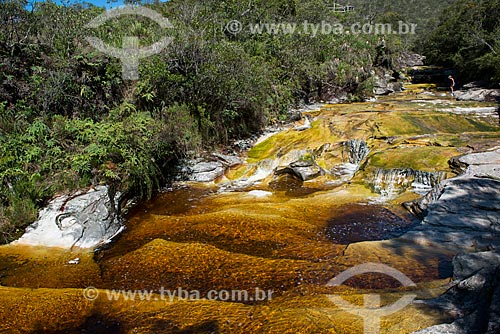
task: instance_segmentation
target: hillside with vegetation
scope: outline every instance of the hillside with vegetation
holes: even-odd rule
[[[459,79],[463,84],[475,80],[482,80],[497,88],[500,81],[500,23],[498,19],[500,12],[500,0],[489,0],[475,1],[465,0],[458,2],[454,5],[449,7],[442,15],[438,25],[426,38],[422,40],[419,49],[427,55],[428,62],[431,63],[455,68],[459,74]]]
[[[436,27],[439,22],[440,15],[450,6],[459,1],[455,0],[445,0],[441,1],[423,0],[395,0],[391,1],[381,0],[375,0],[371,1],[363,0],[353,0],[345,1],[341,3],[348,3],[355,7],[355,11],[362,17],[379,22],[392,22],[400,20],[406,22],[417,24],[418,38],[422,38],[422,35]]]

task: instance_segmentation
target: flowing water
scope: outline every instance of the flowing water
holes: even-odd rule
[[[449,278],[451,253],[438,249],[429,249],[397,239],[419,222],[401,207],[402,203],[419,197],[442,179],[453,175],[447,163],[448,159],[466,152],[469,147],[483,147],[498,139],[498,121],[450,112],[450,108],[492,107],[488,104],[457,102],[439,93],[424,93],[425,86],[413,85],[404,93],[382,98],[375,102],[329,105],[307,113],[311,120],[307,130],[298,124],[262,140],[244,156],[245,164],[233,167],[214,183],[180,183],[133,209],[127,218],[127,229],[116,241],[95,252],[14,245],[0,247],[0,332],[23,333],[363,333],[363,319],[343,310],[328,297],[336,294],[352,304],[363,305],[364,293],[379,294],[383,305],[391,304],[409,292],[424,300],[442,293]],[[382,319],[380,333],[408,333],[447,320],[446,316],[413,302],[401,311]],[[329,281],[351,267],[369,262],[382,263],[400,271],[417,284],[408,288],[388,275],[373,272],[355,275],[340,286],[330,286]],[[149,292],[145,295],[112,295],[114,289]],[[247,298],[240,298],[231,291],[247,291]],[[211,291],[219,292],[219,300],[209,300]],[[69,264],[76,257],[78,264]]]

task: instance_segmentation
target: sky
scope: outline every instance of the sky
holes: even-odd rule
[[[101,7],[110,8],[119,6],[123,5],[123,0],[120,0],[111,2],[107,0],[88,0],[85,2],[89,2],[97,6]]]
[[[70,4],[86,2],[86,3],[90,3],[96,6],[107,8],[111,8],[121,6],[124,4],[123,0],[51,0],[58,4]],[[45,0],[34,0],[32,1],[28,0],[29,4],[31,2],[42,2]]]

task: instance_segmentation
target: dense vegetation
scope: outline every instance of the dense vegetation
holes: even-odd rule
[[[349,3],[355,6],[357,14],[371,20],[382,22],[392,22],[400,20],[417,24],[417,35],[411,40],[413,41],[435,28],[439,21],[439,15],[449,6],[458,1],[456,0],[443,0],[439,1],[431,0],[374,0],[370,1],[364,0],[355,0],[345,1],[341,3]]]
[[[422,39],[419,49],[427,55],[429,63],[438,64],[455,68],[459,74],[459,80],[463,83],[474,80],[484,80],[497,88],[500,81],[500,20],[500,1],[496,0],[464,0],[457,2],[444,11],[437,27],[429,35]]]
[[[175,28],[163,29],[144,17],[122,16],[94,29],[85,28],[86,24],[105,10],[88,4],[58,5],[49,1],[29,5],[23,0],[1,0],[0,8],[0,240],[6,241],[14,239],[26,224],[34,220],[38,209],[55,193],[105,182],[115,191],[121,191],[147,198],[164,182],[170,169],[180,158],[255,132],[270,123],[283,120],[289,107],[294,104],[329,99],[339,94],[347,94],[352,101],[371,94],[372,78],[375,66],[391,66],[393,58],[409,45],[404,37],[394,35],[386,36],[384,47],[380,47],[382,36],[361,34],[276,34],[265,32],[253,35],[247,28],[250,24],[288,22],[341,22],[347,25],[360,19],[359,14],[333,13],[329,2],[321,0],[297,1],[280,0],[264,1],[175,0],[147,5],[169,19]],[[138,36],[143,47],[149,45],[165,35],[173,37],[175,42],[160,53],[140,61],[138,81],[122,80],[120,61],[97,51],[86,42],[85,36],[98,36],[108,44],[121,47],[123,36]],[[244,30],[234,34],[224,26],[233,19],[241,20]],[[394,17],[387,8],[370,20],[384,22]]]

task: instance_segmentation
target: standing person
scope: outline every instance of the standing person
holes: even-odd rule
[[[454,93],[455,81],[453,77],[454,76],[449,75],[448,78],[450,81],[451,96],[454,96]]]

